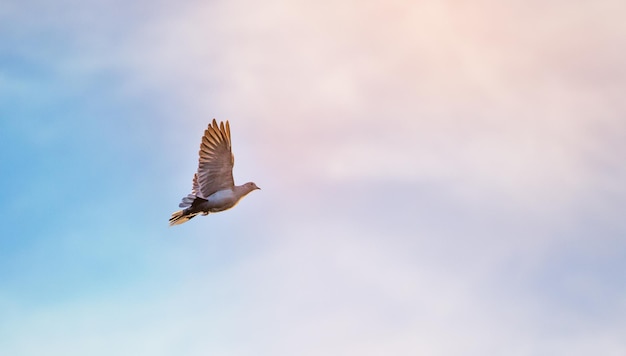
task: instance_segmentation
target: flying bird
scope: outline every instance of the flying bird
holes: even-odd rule
[[[185,209],[174,212],[169,219],[170,226],[181,224],[200,214],[205,215],[222,211],[232,208],[246,195],[252,191],[260,188],[252,181],[235,187],[232,173],[234,162],[234,157],[231,151],[231,139],[229,121],[218,124],[214,118],[204,132],[199,153],[199,164],[197,172],[193,175],[192,192],[182,199],[179,207]]]

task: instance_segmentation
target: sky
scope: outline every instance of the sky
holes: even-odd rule
[[[623,355],[626,351],[626,105],[626,42],[625,3],[620,0],[576,1],[494,0],[356,1],[214,0],[153,1],[3,0],[0,4],[0,320],[0,352],[4,355],[364,355]],[[230,120],[237,185],[253,180],[262,190],[249,194],[234,209],[169,228],[167,219],[190,189],[202,132],[212,119]]]

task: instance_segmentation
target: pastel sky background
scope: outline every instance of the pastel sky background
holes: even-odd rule
[[[0,9],[0,355],[257,355],[280,356],[303,355],[625,355],[626,343],[626,3],[622,0],[335,1],[239,0],[193,1],[1,0]],[[263,190],[250,194],[235,209],[169,228],[166,221],[190,188],[202,131],[212,118],[231,120],[236,182],[255,181]]]

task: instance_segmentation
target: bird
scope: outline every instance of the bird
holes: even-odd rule
[[[248,182],[242,185],[235,186],[232,173],[234,162],[234,157],[231,150],[231,138],[229,121],[217,123],[214,118],[204,133],[200,146],[198,171],[193,176],[191,193],[184,197],[179,205],[183,209],[172,213],[169,222],[170,226],[178,225],[186,222],[198,215],[206,215],[227,210],[235,206],[241,199],[252,191],[261,189],[253,182]]]

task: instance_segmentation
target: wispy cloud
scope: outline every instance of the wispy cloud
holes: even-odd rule
[[[29,176],[29,184],[48,187],[56,208],[67,191],[79,209],[76,215],[54,212],[50,221],[11,253],[7,266],[33,266],[17,274],[0,293],[0,309],[9,311],[0,326],[2,347],[12,354],[91,354],[359,355],[616,354],[624,350],[625,313],[623,271],[626,192],[624,185],[625,106],[620,97],[626,88],[623,1],[563,2],[482,1],[471,6],[458,2],[300,2],[273,0],[263,3],[244,1],[130,5],[63,2],[38,15],[18,4],[0,9],[4,43],[16,44],[0,72],[0,82],[19,91],[0,90],[20,98],[32,94],[39,106],[25,126],[12,124],[10,132],[34,132],[20,147],[36,144],[43,162],[68,157],[66,168],[44,176]],[[264,189],[232,211],[168,231],[155,226],[187,191],[195,164],[199,134],[210,118],[232,119],[236,181],[254,180]],[[34,290],[54,291],[53,282],[77,291],[20,301],[19,277]],[[59,110],[53,122],[37,116],[51,107]],[[11,194],[11,202],[29,203],[39,195],[30,192],[25,200]],[[100,274],[105,289],[87,278]],[[49,150],[61,141],[71,150]],[[49,280],[48,287],[38,285],[38,275]],[[27,75],[31,67],[44,74]]]

